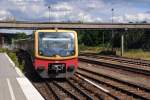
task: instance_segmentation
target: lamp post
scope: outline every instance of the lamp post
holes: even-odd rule
[[[121,39],[121,56],[123,56],[124,52],[124,35],[127,34],[128,30],[128,28],[125,28],[125,32],[123,34],[122,32]]]
[[[51,6],[49,5],[48,7],[49,11],[49,23],[50,21],[50,12]]]
[[[113,28],[112,31],[112,42],[111,40],[112,44],[111,42],[112,46],[112,52],[113,50],[113,45],[114,33]],[[114,19],[113,21],[114,13],[114,9],[113,8],[111,9],[112,13],[112,25],[114,21]]]
[[[112,13],[112,25],[113,23],[113,19],[114,13],[114,9],[113,8],[111,9]]]

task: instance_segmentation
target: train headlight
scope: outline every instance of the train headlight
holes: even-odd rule
[[[68,65],[67,72],[73,72],[75,70],[75,66],[74,65],[70,65],[69,67]]]

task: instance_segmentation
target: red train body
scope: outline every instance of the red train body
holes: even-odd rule
[[[38,59],[39,58],[35,59],[34,63],[35,69],[39,72],[41,76],[50,77],[60,78],[63,77],[71,77],[77,69],[78,63],[78,59],[76,58],[64,60],[59,60],[61,61],[57,60],[58,61],[54,60],[48,60]],[[62,71],[62,67],[59,68],[59,64],[64,64],[65,66],[65,70]],[[51,64],[55,64],[57,65],[57,69],[56,67],[49,69],[50,65]],[[48,71],[51,70],[50,72]]]

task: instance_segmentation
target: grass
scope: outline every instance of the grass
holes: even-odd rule
[[[134,58],[139,59],[141,59],[150,60],[150,51],[136,50],[129,50],[125,52],[124,52],[123,56],[126,57]]]
[[[102,47],[98,47],[97,45],[97,47],[89,46],[79,45],[79,54],[80,52],[84,52],[87,53],[85,52],[93,53],[97,53],[103,50],[103,48]]]
[[[8,55],[15,64],[16,66],[20,68],[21,71],[23,71],[23,64],[19,64],[18,59],[15,52],[12,51],[4,48],[0,48],[0,53],[7,53]]]
[[[124,51],[124,52],[123,56],[126,57],[140,59],[150,60],[150,51],[144,51],[141,49],[129,49],[131,50]],[[105,48],[105,49],[102,47],[97,47],[99,46],[94,47],[88,46],[79,45],[79,54],[81,52],[83,52],[87,53],[85,52],[94,53],[99,53],[104,50],[112,50],[109,48],[110,49],[106,48],[108,49]],[[120,54],[121,54],[119,49],[115,49],[117,50],[116,53],[116,54],[120,56]]]

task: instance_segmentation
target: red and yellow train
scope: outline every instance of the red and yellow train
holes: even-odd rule
[[[78,43],[77,34],[75,31],[69,30],[61,30],[55,29],[57,30],[39,30],[35,31],[33,38],[28,39],[24,39],[15,41],[15,48],[19,49],[17,50],[22,50],[26,51],[31,55],[34,68],[39,74],[41,76],[44,78],[65,78],[73,76],[73,75],[77,69],[78,65]]]

